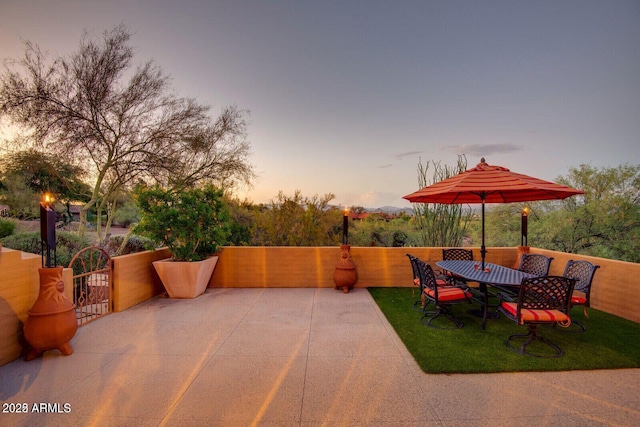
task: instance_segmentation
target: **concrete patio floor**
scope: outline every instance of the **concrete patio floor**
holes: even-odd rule
[[[27,404],[27,413],[0,413],[0,426],[77,425],[120,426],[198,425],[225,426],[473,426],[500,425],[631,426],[640,424],[640,369],[629,370],[457,375],[430,375],[422,372],[365,289],[356,289],[347,294],[331,289],[258,288],[254,289],[211,289],[195,300],[174,300],[159,296],[126,311],[109,315],[81,327],[72,341],[73,355],[63,356],[57,351],[49,351],[41,358],[26,363],[22,358],[0,368],[0,399],[6,412],[15,411],[15,404]],[[43,403],[56,413],[32,411]]]

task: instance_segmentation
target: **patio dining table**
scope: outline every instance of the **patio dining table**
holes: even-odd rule
[[[488,301],[489,295],[487,286],[493,286],[501,289],[508,288],[516,291],[524,278],[536,277],[534,275],[510,268],[490,263],[484,263],[486,269],[482,270],[479,262],[466,260],[444,260],[436,262],[436,265],[441,268],[457,275],[468,281],[479,282],[479,290],[481,297],[480,301],[482,308],[480,315],[482,316],[482,329],[485,329],[488,316]]]

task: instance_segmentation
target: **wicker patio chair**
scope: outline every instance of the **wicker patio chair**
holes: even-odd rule
[[[574,288],[574,291],[571,297],[570,306],[582,305],[585,317],[588,318],[587,307],[590,307],[590,295],[592,282],[596,271],[601,266],[582,260],[568,260],[564,270],[563,276],[575,279],[576,281]],[[573,320],[573,323],[580,327],[583,333],[587,328],[581,322]]]
[[[473,261],[473,251],[471,250],[460,248],[450,248],[446,249],[442,249],[442,260],[464,260]],[[442,275],[446,278],[450,285],[454,285],[461,284],[466,285],[467,281],[463,278],[457,275],[443,269]]]
[[[548,257],[544,255],[538,254],[522,254],[520,264],[518,270],[537,276],[543,276],[548,275],[551,263],[553,259],[552,257]]]
[[[568,326],[571,321],[568,312],[570,304],[570,297],[575,283],[574,279],[561,276],[543,276],[523,279],[517,302],[508,301],[509,297],[500,294],[501,298],[507,298],[500,303],[498,310],[508,318],[520,325],[526,325],[528,329],[528,334],[514,334],[505,339],[505,344],[509,349],[528,356],[551,358],[562,357],[564,353],[560,347],[539,335],[537,327],[540,324],[552,324],[559,323],[564,326]],[[536,354],[527,352],[527,346],[536,340],[554,349],[554,354]],[[512,345],[512,340],[525,339],[524,343],[518,349]]]
[[[452,305],[465,302],[470,304],[472,300],[472,296],[470,292],[457,286],[439,286],[435,275],[430,265],[424,262],[419,260],[418,263],[421,280],[423,284],[422,299],[422,306],[423,310],[431,301],[435,304],[435,311],[426,311],[421,320],[422,323],[430,327],[444,329],[457,329],[463,327],[463,322],[452,316],[451,309]],[[447,327],[431,323],[434,320],[442,315],[453,323],[454,327]]]

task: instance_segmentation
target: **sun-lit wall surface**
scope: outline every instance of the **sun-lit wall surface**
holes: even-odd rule
[[[221,252],[219,261],[210,283],[210,287],[334,287],[333,273],[340,256],[340,247],[225,247]],[[530,253],[542,253],[553,258],[550,274],[561,275],[568,259],[584,259],[601,266],[594,276],[591,307],[640,323],[640,264],[563,253],[532,248]],[[356,287],[397,287],[412,286],[412,271],[406,254],[410,253],[435,266],[435,262],[442,259],[442,248],[407,248],[351,247],[351,256],[357,267],[358,279]],[[490,247],[485,261],[513,268],[517,257],[517,247]],[[480,249],[473,247],[474,259],[480,260]]]
[[[161,259],[169,258],[171,255],[168,249],[164,248],[154,251],[149,251],[133,254],[120,256],[112,258],[113,266],[112,275],[113,291],[112,295],[113,299],[113,311],[118,312],[124,310],[149,299],[165,291],[153,267],[152,262]]]
[[[41,256],[1,247],[0,252],[0,367],[21,356],[25,347],[22,329],[24,323],[28,317],[28,313],[38,296],[39,292],[39,275],[38,270],[42,265]],[[63,280],[65,284],[64,292],[68,299],[73,300],[72,277],[72,270],[64,268],[63,273]]]
[[[339,247],[224,247],[209,286],[218,287],[334,287],[333,276],[336,265],[340,259],[341,251]],[[412,285],[412,271],[406,254],[410,253],[435,266],[435,262],[442,259],[442,248],[397,248],[375,247],[351,247],[351,256],[357,267],[358,277],[357,287],[399,287]],[[513,267],[517,254],[515,248],[491,248],[487,254],[486,261]],[[479,248],[472,248],[474,252],[474,259],[480,259]]]

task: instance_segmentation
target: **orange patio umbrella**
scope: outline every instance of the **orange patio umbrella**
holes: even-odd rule
[[[484,265],[486,251],[485,244],[485,203],[505,203],[564,199],[568,197],[584,193],[584,191],[510,171],[506,167],[489,165],[483,157],[478,165],[459,174],[402,197],[413,203],[472,204],[481,202],[482,206],[482,242],[481,246],[482,270]]]

